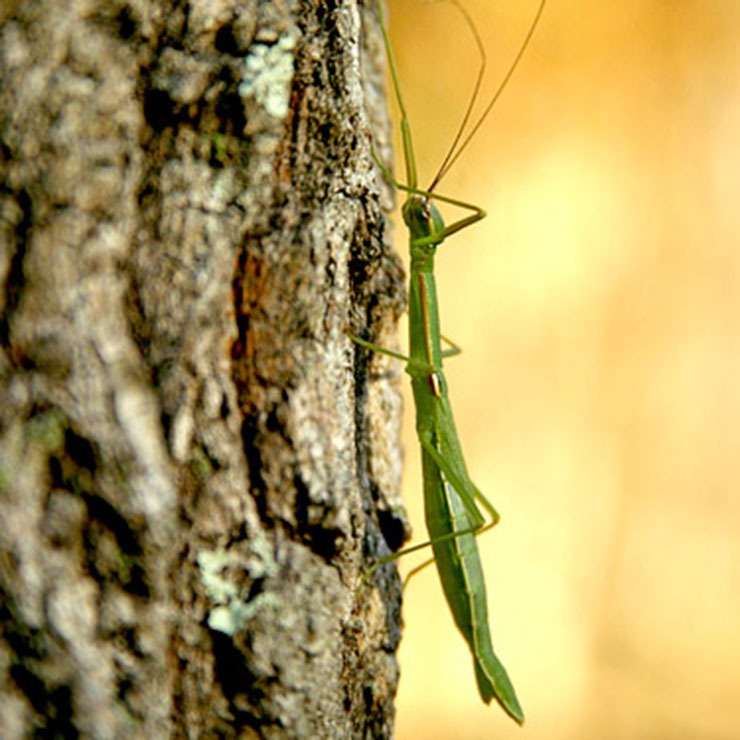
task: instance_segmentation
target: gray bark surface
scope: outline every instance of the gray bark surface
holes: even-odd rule
[[[374,0],[341,2],[216,0],[147,3],[140,0],[19,0],[0,7],[0,738],[391,738],[400,628],[400,588],[395,568],[382,568],[362,592],[355,590],[368,564],[401,545],[409,531],[399,496],[399,365],[357,350],[343,332],[349,324],[390,345],[403,304],[402,270],[385,237],[383,208],[390,204],[370,158],[369,133],[384,156],[389,152],[381,51]]]

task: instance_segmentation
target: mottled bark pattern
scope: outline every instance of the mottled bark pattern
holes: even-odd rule
[[[400,629],[400,588],[394,569],[383,569],[360,594],[354,591],[369,562],[401,545],[409,531],[399,498],[398,365],[356,351],[343,331],[350,324],[390,343],[403,302],[402,272],[384,237],[381,189],[368,151],[371,130],[384,157],[389,149],[375,3],[224,0],[141,2],[137,0],[26,0],[0,5],[0,703],[0,738],[390,738]]]

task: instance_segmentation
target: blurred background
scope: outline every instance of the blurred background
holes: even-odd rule
[[[484,206],[490,217],[444,244],[436,259],[443,330],[465,350],[445,366],[470,476],[503,514],[501,525],[481,539],[494,644],[516,687],[528,720],[523,729],[478,698],[469,652],[454,626],[432,568],[413,580],[405,594],[397,739],[607,739],[734,740],[740,737],[740,179],[740,3],[736,0],[622,0],[618,3],[550,0],[532,44],[492,116],[438,191]],[[450,3],[389,0],[390,22],[423,185],[429,183],[458,124],[473,84],[478,60],[464,20]],[[538,1],[462,0],[479,28],[488,55],[487,92],[494,90],[518,49]],[[407,392],[404,493],[417,541],[424,539],[418,447],[413,431],[413,406]],[[396,226],[397,248],[407,253],[405,229]]]

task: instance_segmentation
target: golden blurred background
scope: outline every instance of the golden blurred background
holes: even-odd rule
[[[480,204],[490,214],[485,222],[450,239],[439,250],[437,267],[443,328],[465,351],[445,364],[455,413],[471,476],[502,513],[502,523],[481,539],[494,643],[519,693],[528,720],[523,730],[478,697],[468,650],[456,631],[432,569],[414,579],[405,593],[397,740],[562,739],[734,740],[740,737],[740,341],[740,2],[736,0],[623,0],[617,3],[550,0],[529,50],[487,124],[438,191]],[[422,185],[429,182],[454,132],[475,78],[477,57],[464,22],[451,3],[389,0],[391,29],[416,145]],[[489,58],[486,90],[491,93],[509,65],[536,9],[537,1],[462,0],[479,27]],[[413,406],[407,393],[404,492],[417,541],[424,538],[418,449],[413,430]],[[405,231],[397,227],[398,249],[406,254]]]

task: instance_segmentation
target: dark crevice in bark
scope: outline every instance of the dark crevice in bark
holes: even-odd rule
[[[15,241],[15,249],[12,255],[5,283],[5,292],[4,309],[0,314],[0,342],[4,348],[11,349],[10,331],[13,315],[17,308],[23,294],[25,283],[24,263],[28,247],[28,240],[33,227],[33,213],[31,197],[24,189],[12,195],[21,212],[21,218],[17,220],[14,227]],[[9,354],[11,358],[23,365],[22,357],[15,356],[12,350]]]

